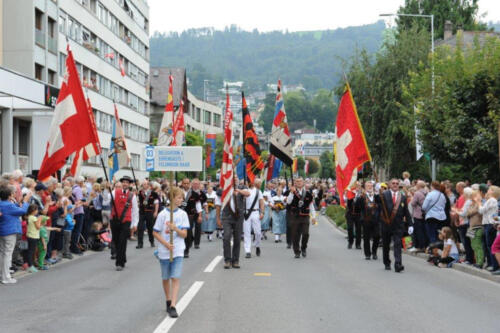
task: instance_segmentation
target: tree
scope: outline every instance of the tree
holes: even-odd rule
[[[321,168],[320,169],[320,177],[324,179],[332,178],[333,179],[335,178],[335,174],[334,161],[333,153],[329,151],[324,151],[321,155],[319,160]]]
[[[459,33],[457,48],[441,47],[437,49],[434,60],[435,66],[435,87],[433,95],[431,84],[432,71],[428,68],[420,68],[411,74],[411,81],[404,88],[404,103],[400,106],[403,113],[413,114],[413,105],[419,106],[415,116],[425,150],[441,163],[441,176],[455,180],[467,178],[481,183],[488,179],[499,181],[498,164],[498,146],[497,127],[500,120],[500,39],[496,37],[487,38],[482,45],[477,39],[472,46],[464,46]]]
[[[444,25],[447,20],[451,21],[454,33],[460,28],[470,31],[487,30],[487,24],[478,21],[478,0],[453,1],[449,0],[433,1],[435,0],[406,0],[405,5],[400,7],[398,14],[419,14],[434,15],[434,30],[436,39],[442,39],[444,35]],[[399,32],[406,31],[414,27],[426,30],[430,33],[431,27],[429,20],[416,17],[398,17],[397,21]]]
[[[320,168],[320,166],[317,160],[308,158],[306,160],[310,161],[309,162],[309,170],[308,176],[312,176],[319,172]]]
[[[304,167],[305,165],[305,161],[303,157],[299,156],[298,158],[297,156],[297,171],[300,177],[305,177]]]

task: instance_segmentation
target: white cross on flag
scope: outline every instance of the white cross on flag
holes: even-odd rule
[[[66,75],[61,87],[55,109],[54,114],[49,132],[49,137],[46,148],[46,152],[38,174],[38,179],[44,179],[53,174],[63,166],[66,162],[67,157],[76,152],[80,152],[84,148],[85,156],[93,156],[98,154],[100,145],[96,129],[95,131],[93,113],[90,112],[84,96],[72,53],[68,46],[67,50],[68,54],[66,61]]]
[[[345,207],[343,197],[344,191],[348,188],[349,184],[356,180],[357,170],[366,162],[370,161],[371,157],[356,109],[349,85],[347,83],[346,89],[341,99],[337,116],[336,125],[335,160],[336,164],[336,177],[338,193],[341,201],[341,205]]]

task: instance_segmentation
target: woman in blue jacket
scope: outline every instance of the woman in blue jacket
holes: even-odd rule
[[[26,213],[29,205],[28,203],[31,197],[31,193],[29,193],[24,197],[22,206],[17,205],[14,198],[15,192],[9,186],[0,186],[0,269],[0,273],[1,283],[6,284],[12,284],[18,282],[10,276],[10,269],[13,251],[16,243],[16,235],[22,233],[20,217]]]

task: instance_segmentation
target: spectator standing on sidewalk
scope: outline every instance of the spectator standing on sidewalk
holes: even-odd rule
[[[484,238],[485,244],[485,254],[488,265],[487,270],[490,271],[495,271],[499,269],[498,264],[494,256],[491,252],[491,248],[495,239],[497,230],[494,226],[495,221],[493,217],[498,216],[498,198],[500,198],[500,187],[496,186],[490,186],[485,195],[484,200],[477,198],[476,202],[478,206],[479,213],[483,216]]]

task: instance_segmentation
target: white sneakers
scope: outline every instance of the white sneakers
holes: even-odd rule
[[[13,284],[17,283],[17,280],[13,278],[8,279],[10,280],[2,280],[1,283],[4,284]]]

